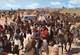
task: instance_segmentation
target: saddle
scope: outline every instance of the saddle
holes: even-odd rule
[[[26,48],[25,48],[27,52],[31,50],[32,48],[32,43],[28,43],[26,46]]]

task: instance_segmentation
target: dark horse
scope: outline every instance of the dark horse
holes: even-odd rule
[[[65,45],[65,51],[68,52],[70,51],[72,42],[73,42],[73,34],[68,30],[64,32],[62,36],[62,34],[59,35],[60,39],[60,41],[62,49],[62,55],[63,53],[63,49]],[[68,46],[69,46],[68,50],[67,47]],[[69,45],[67,45],[67,44],[68,44]],[[63,45],[64,45],[64,46],[63,47]]]

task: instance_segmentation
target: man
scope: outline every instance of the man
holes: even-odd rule
[[[0,24],[0,32],[1,34],[4,30],[3,26]]]
[[[48,34],[48,30],[47,27],[43,26],[41,30],[40,31],[40,36],[42,39],[46,39],[47,40],[49,32]]]
[[[39,30],[37,28],[33,28],[33,38],[35,41],[35,47],[34,45],[35,49],[35,55],[40,55],[41,54],[40,51],[41,46],[42,42],[40,38]]]
[[[3,49],[3,40],[1,36],[0,37],[0,55],[2,53]]]
[[[42,41],[43,41],[43,48],[46,52],[47,55],[48,55],[48,42],[47,44],[48,35],[48,33],[49,35],[48,30],[46,26],[43,26],[40,32],[40,36]]]

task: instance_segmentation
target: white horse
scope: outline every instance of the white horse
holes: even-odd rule
[[[23,41],[24,47],[25,48],[27,47],[25,46],[32,42],[32,34],[26,34],[26,38],[24,38],[24,43]]]
[[[32,49],[32,34],[26,34],[26,38],[24,38],[24,43],[23,41],[24,47],[25,55],[29,55],[30,53],[29,52],[31,51],[27,51]]]

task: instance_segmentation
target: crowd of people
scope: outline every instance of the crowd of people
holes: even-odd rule
[[[11,21],[9,25],[6,17],[6,20],[4,25],[0,25],[0,54],[5,55],[8,53],[12,53],[15,54],[20,55],[19,52],[20,50],[24,49],[24,54],[22,55],[29,55],[28,52],[33,49],[34,49],[34,51],[33,55],[41,55],[42,50],[40,49],[44,49],[44,51],[45,51],[47,55],[49,54],[49,50],[48,47],[49,45],[54,46],[56,44],[62,43],[61,44],[63,49],[63,44],[65,44],[65,50],[68,51],[70,51],[70,49],[68,50],[66,48],[66,44],[69,43],[71,49],[71,45],[73,41],[75,35],[76,38],[78,36],[77,32],[79,31],[77,29],[75,34],[74,29],[75,31],[76,27],[72,27],[74,21],[74,17],[72,18],[69,17],[71,16],[65,16],[67,15],[57,12],[59,13],[55,12],[57,13],[53,13],[52,16],[50,16],[44,17],[43,21],[42,19],[39,20],[37,16],[33,21],[33,18],[31,19],[26,20],[22,20],[22,17],[18,16],[12,20],[12,23]],[[44,13],[44,15],[40,15],[41,17],[45,15]]]

